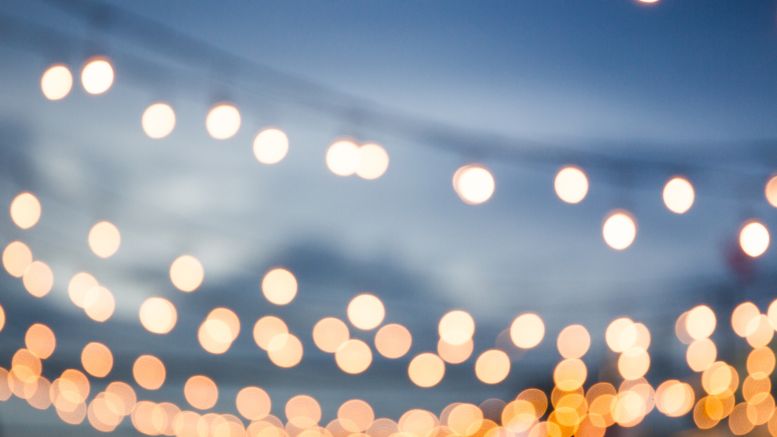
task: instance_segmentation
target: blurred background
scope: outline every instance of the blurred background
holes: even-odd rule
[[[742,252],[738,235],[743,223],[754,218],[769,228],[776,222],[763,188],[777,165],[777,26],[775,1],[663,0],[653,4],[634,1],[333,1],[329,2],[6,0],[0,16],[0,194],[5,209],[20,192],[33,192],[43,208],[37,225],[22,231],[6,213],[0,222],[0,244],[21,240],[53,271],[53,288],[42,300],[30,295],[20,279],[3,274],[0,301],[7,319],[0,335],[0,365],[9,369],[30,325],[42,322],[56,334],[57,348],[42,372],[52,381],[68,368],[80,368],[83,345],[95,340],[109,346],[115,360],[109,377],[92,381],[92,395],[114,380],[133,382],[132,364],[140,354],[154,354],[165,363],[168,377],[160,390],[137,390],[138,398],[186,404],[183,385],[192,374],[205,374],[219,385],[216,411],[235,413],[235,395],[242,386],[259,385],[272,396],[272,413],[284,420],[284,403],[293,396],[306,393],[319,401],[325,425],[343,402],[354,397],[369,402],[378,417],[396,418],[415,407],[438,413],[451,402],[509,401],[528,386],[550,391],[559,354],[555,338],[566,325],[581,324],[590,332],[591,347],[584,358],[591,382],[617,379],[616,355],[605,343],[605,328],[624,315],[647,326],[652,334],[648,379],[654,386],[671,377],[699,386],[699,376],[686,364],[686,347],[676,336],[675,321],[687,310],[704,303],[717,313],[717,357],[742,368],[751,347],[731,332],[729,317],[737,304],[750,300],[765,314],[776,285],[774,249],[754,259]],[[411,352],[396,360],[374,353],[369,369],[350,376],[310,336],[315,323],[327,315],[347,321],[346,306],[363,291],[377,295],[385,306],[385,323],[399,322],[413,332]],[[420,388],[407,377],[408,362],[421,352],[437,352],[439,318],[455,308],[469,312],[476,322],[473,355],[463,363],[446,367],[444,380],[432,388]],[[98,435],[87,419],[77,426],[63,424],[52,407],[42,412],[15,396],[0,404],[0,436]],[[382,145],[390,158],[386,172],[374,180],[334,175],[326,160],[328,145],[341,138]],[[274,365],[251,337],[255,320],[270,314],[281,317],[304,345],[303,362],[287,370]],[[82,270],[92,274],[115,298],[115,312],[104,324],[88,318],[67,293],[71,277]],[[214,307],[229,307],[240,318],[240,333],[224,355],[204,352],[196,333]],[[487,166],[495,181],[493,196],[479,206],[464,203],[452,186],[453,172],[469,162]],[[177,324],[167,335],[151,335],[138,320],[139,306],[153,296],[164,297],[177,307]],[[602,239],[602,223],[612,210],[623,208],[637,220],[637,238],[625,251],[613,250]],[[612,435],[661,435],[696,432],[692,413],[672,420],[654,412],[639,427],[607,429]],[[261,294],[262,276],[276,265],[294,272],[299,292],[289,305],[274,305]],[[210,107],[221,101],[233,102],[243,117],[239,132],[222,142],[211,137],[204,124]],[[591,186],[582,203],[563,203],[554,189],[555,174],[564,164],[584,168]],[[251,149],[256,133],[271,126],[288,134],[288,154],[275,166],[259,163]],[[82,65],[95,54],[109,58],[116,78],[106,93],[91,96],[78,82]],[[510,323],[523,312],[536,312],[545,321],[545,338],[535,349],[521,350],[510,341]],[[513,368],[500,384],[484,384],[472,371],[478,353],[495,347],[509,354]],[[194,293],[182,293],[169,281],[170,264],[183,253],[196,257],[204,268],[204,282]],[[175,129],[162,140],[149,138],[140,124],[144,109],[160,100],[175,108]],[[661,197],[665,181],[679,173],[693,183],[696,201],[684,215],[670,212]],[[120,249],[107,259],[96,257],[86,240],[92,226],[106,219],[121,231]],[[73,70],[73,90],[52,102],[41,92],[41,74],[57,62]],[[350,327],[351,335],[373,345],[374,332]],[[137,435],[128,417],[115,429],[115,435]],[[706,434],[732,432],[724,423]]]

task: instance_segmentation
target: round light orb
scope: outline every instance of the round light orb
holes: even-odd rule
[[[581,358],[586,354],[590,347],[591,341],[590,335],[588,331],[583,325],[575,324],[566,327],[560,332],[557,338],[557,348],[561,356],[566,359],[577,358]]]
[[[177,322],[177,312],[176,308],[169,300],[159,297],[151,297],[142,302],[139,312],[139,319],[144,328],[150,332],[156,334],[167,334],[174,328]]]
[[[34,297],[41,298],[47,295],[53,287],[54,279],[52,270],[47,264],[41,261],[33,261],[25,270],[22,277],[23,284],[26,290]]]
[[[292,334],[288,333],[282,333],[272,337],[267,347],[269,357],[272,363],[281,368],[290,368],[295,366],[301,362],[304,352],[303,346],[299,338]]]
[[[276,336],[289,333],[286,323],[281,319],[275,316],[264,316],[257,320],[253,329],[253,335],[255,343],[264,350],[267,350],[271,341]]]
[[[33,261],[33,255],[29,247],[24,243],[20,241],[11,241],[2,252],[2,262],[5,269],[8,273],[10,275],[17,278],[21,278],[27,268]]]
[[[395,359],[400,358],[406,354],[410,349],[412,345],[412,334],[407,328],[400,324],[392,323],[381,327],[376,333],[374,341],[376,349],[382,356],[391,359]]]
[[[360,177],[367,180],[374,180],[379,178],[384,175],[388,168],[389,164],[389,155],[383,147],[377,144],[369,143],[358,148],[358,166],[355,173]]]
[[[471,339],[464,343],[457,345],[453,345],[449,344],[442,339],[439,339],[437,343],[437,354],[444,362],[451,364],[461,364],[468,360],[472,355],[474,348],[474,341]]]
[[[492,174],[486,167],[479,164],[471,164],[460,167],[454,174],[452,181],[454,190],[462,201],[466,204],[471,205],[476,205],[481,204],[489,200],[492,196],[495,190],[495,180]]]
[[[587,195],[589,188],[589,183],[587,175],[581,168],[574,166],[565,166],[558,171],[554,180],[554,189],[559,199],[566,203],[573,204],[577,204],[583,201]]]
[[[204,269],[202,264],[196,257],[189,255],[182,255],[175,259],[171,264],[169,271],[169,276],[172,283],[178,290],[185,292],[192,292],[199,288],[204,279]]]
[[[103,378],[107,376],[113,368],[114,360],[113,355],[110,349],[102,343],[94,342],[90,342],[82,349],[81,358],[82,366],[86,372],[95,377],[99,378]]]
[[[215,382],[210,378],[203,375],[196,375],[189,378],[184,385],[184,396],[188,403],[193,407],[200,410],[207,410],[212,408],[216,403],[218,399],[218,388]]]
[[[530,349],[535,347],[543,340],[545,333],[545,326],[541,317],[533,313],[525,313],[516,317],[512,323],[510,329],[510,336],[513,343],[518,347],[524,349]]]
[[[385,316],[385,309],[383,303],[377,296],[367,293],[354,297],[349,303],[347,307],[347,316],[350,322],[357,328],[363,330],[370,330],[376,328],[383,320]]]
[[[111,87],[114,81],[114,69],[109,59],[105,57],[93,57],[86,61],[81,71],[81,82],[84,89],[87,93],[94,95],[99,95],[108,91]]]
[[[276,164],[283,160],[287,155],[289,147],[289,140],[287,136],[282,130],[274,128],[271,128],[260,131],[256,136],[253,142],[253,152],[258,162],[269,165]]]
[[[338,176],[344,177],[353,175],[359,169],[360,157],[359,147],[353,142],[349,140],[340,140],[331,144],[327,150],[325,159],[327,166],[331,172]]]
[[[206,130],[212,138],[219,140],[225,140],[231,138],[239,131],[241,124],[241,116],[239,111],[233,104],[227,103],[220,103],[213,106],[209,111],[206,118]]]
[[[299,429],[306,429],[314,427],[318,424],[321,419],[322,415],[320,404],[313,397],[306,395],[296,395],[288,400],[285,406],[285,412],[288,422],[288,424]]]
[[[284,268],[275,268],[268,271],[264,276],[261,283],[261,289],[263,294],[268,301],[276,305],[288,305],[295,297],[298,290],[298,284],[294,275],[288,270]]]
[[[367,370],[372,361],[372,353],[370,348],[366,343],[361,340],[355,339],[351,339],[342,343],[337,349],[335,353],[335,360],[338,367],[344,372],[350,374],[360,374]]]
[[[416,385],[423,388],[429,388],[435,386],[443,379],[445,372],[445,365],[442,359],[438,356],[432,353],[422,353],[413,358],[409,364],[408,369],[408,374],[411,381]]]
[[[442,340],[451,345],[460,345],[465,343],[473,337],[475,330],[475,321],[469,313],[459,310],[455,310],[447,313],[440,319],[438,326],[438,332]]]
[[[115,310],[115,300],[112,293],[106,288],[98,285],[87,290],[86,294],[84,296],[83,308],[88,317],[100,323],[107,321],[113,314]]]
[[[37,197],[31,193],[27,192],[24,192],[17,195],[12,201],[10,205],[10,216],[15,225],[24,230],[29,229],[37,224],[41,215],[41,204]]]
[[[339,319],[332,317],[325,317],[317,322],[314,326],[312,332],[314,342],[319,349],[328,353],[335,353],[342,344],[350,338],[350,333],[346,324]]]
[[[142,128],[146,135],[153,139],[161,139],[167,137],[174,130],[176,123],[176,116],[174,110],[168,103],[158,102],[150,105],[143,113],[141,119]]]
[[[610,213],[605,220],[602,227],[602,233],[604,240],[608,246],[615,250],[621,251],[626,249],[633,243],[636,238],[637,232],[637,223],[631,214],[624,210],[617,210]]]
[[[756,258],[764,254],[770,245],[770,235],[768,230],[765,225],[758,221],[754,220],[750,220],[745,223],[740,230],[739,235],[739,243],[741,248],[745,254],[753,258]]]
[[[34,355],[42,360],[48,359],[53,353],[56,347],[56,338],[54,332],[46,325],[39,323],[35,323],[28,328],[24,339],[26,348]]]
[[[684,214],[690,210],[695,200],[695,191],[693,186],[689,180],[683,177],[676,176],[668,180],[664,186],[662,193],[663,202],[670,211],[676,214]]]
[[[40,83],[41,90],[45,98],[52,101],[60,100],[66,97],[72,89],[73,83],[73,77],[69,68],[63,64],[55,64],[48,67],[41,76]]]
[[[164,363],[157,357],[150,355],[140,355],[135,361],[133,365],[132,372],[134,379],[139,386],[147,390],[157,390],[164,384],[166,377],[166,369]]]
[[[250,386],[241,389],[236,396],[235,402],[238,412],[247,419],[253,421],[261,420],[270,414],[272,402],[270,397],[266,391],[259,387]]]
[[[100,258],[108,258],[115,254],[119,248],[121,241],[121,236],[117,227],[113,224],[107,221],[102,221],[95,224],[90,230],[88,236],[88,244],[93,253]]]
[[[777,208],[777,174],[775,174],[770,177],[765,186],[764,191],[765,196],[769,204],[773,207]]]
[[[496,349],[491,349],[482,353],[477,359],[475,365],[475,373],[477,378],[483,383],[492,385],[497,384],[505,380],[509,374],[511,367],[511,362],[508,355],[504,351]]]

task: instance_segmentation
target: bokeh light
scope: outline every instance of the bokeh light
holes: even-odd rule
[[[347,307],[347,316],[352,325],[357,328],[363,330],[370,330],[375,328],[381,324],[385,316],[385,309],[383,303],[376,295],[365,293],[356,296],[350,301]]]
[[[85,63],[81,71],[81,82],[84,89],[87,93],[94,95],[99,95],[108,91],[114,83],[114,70],[109,58],[99,56],[88,59]]]
[[[178,290],[185,292],[192,292],[198,289],[204,280],[204,269],[202,263],[195,257],[191,255],[181,255],[172,262],[169,271],[169,276],[172,283]]]
[[[338,409],[337,414],[337,418],[344,429],[351,433],[360,433],[365,431],[372,425],[375,418],[374,412],[370,404],[365,401],[358,399],[352,399],[343,403]]]
[[[325,158],[326,164],[330,171],[335,175],[344,177],[353,175],[359,168],[360,157],[359,146],[351,140],[337,140],[328,147]]]
[[[40,83],[41,90],[45,98],[52,101],[60,100],[68,96],[73,87],[73,76],[68,66],[61,64],[55,64],[48,67],[41,76]]]
[[[423,353],[414,357],[410,362],[408,368],[408,373],[409,377],[414,384],[423,388],[429,388],[435,386],[443,379],[445,372],[445,364],[441,358],[432,353]]]
[[[389,155],[383,147],[377,144],[369,143],[361,146],[358,150],[358,165],[356,169],[356,174],[360,177],[367,180],[374,180],[379,178],[384,175],[388,168],[389,164]]]
[[[263,419],[270,414],[272,403],[271,398],[261,387],[243,387],[237,394],[235,402],[238,412],[245,418],[252,421],[255,421]]]
[[[765,185],[764,192],[765,197],[770,205],[777,208],[777,174],[773,174],[769,179]]]
[[[98,342],[90,342],[82,349],[81,358],[81,362],[84,369],[88,374],[98,378],[104,378],[111,372],[114,362],[113,354],[109,348],[103,344]]]
[[[496,349],[490,349],[482,353],[477,359],[475,365],[475,373],[477,378],[482,382],[486,384],[498,384],[505,380],[509,374],[511,366],[510,358],[504,351]]]
[[[554,189],[559,199],[566,203],[573,204],[578,204],[584,200],[589,190],[589,183],[588,178],[584,171],[580,168],[575,166],[566,166],[557,171],[554,181]]]
[[[111,318],[115,310],[115,300],[112,293],[106,288],[98,285],[88,289],[84,296],[83,308],[88,317],[97,322],[104,322]]]
[[[236,135],[240,128],[241,124],[241,116],[237,107],[229,103],[220,103],[213,106],[208,112],[206,119],[206,130],[212,138],[219,140],[226,140]]]
[[[102,221],[95,224],[90,230],[88,236],[88,244],[93,253],[100,258],[108,258],[115,254],[119,249],[121,241],[121,236],[117,227],[113,224],[107,221]]]
[[[22,279],[25,288],[33,297],[41,298],[47,295],[51,290],[53,286],[54,280],[53,272],[47,264],[41,261],[33,261],[25,270]]]
[[[401,358],[408,353],[412,345],[412,334],[407,328],[399,324],[393,323],[382,326],[376,333],[374,341],[376,349],[382,356],[391,359]]]
[[[15,225],[24,230],[29,229],[36,225],[40,218],[42,209],[40,202],[36,196],[28,192],[24,192],[17,195],[12,201],[10,205],[10,216]]]
[[[193,407],[200,410],[207,410],[215,406],[218,399],[218,388],[214,381],[208,377],[203,375],[196,375],[188,378],[184,385],[184,396],[188,403]]]
[[[289,146],[289,139],[285,132],[276,128],[269,128],[263,130],[256,135],[253,142],[253,153],[258,162],[269,165],[277,164],[285,158],[288,152]]]
[[[447,313],[440,319],[438,326],[438,331],[441,339],[451,345],[460,345],[468,341],[473,337],[475,330],[475,321],[469,313],[461,310],[455,310]]]
[[[253,337],[256,344],[263,350],[267,350],[272,339],[276,336],[282,334],[288,334],[289,330],[285,322],[281,319],[275,316],[262,316],[255,324],[253,330]]]
[[[150,297],[141,304],[139,311],[139,319],[144,328],[150,332],[156,334],[167,334],[174,328],[177,322],[177,312],[176,308],[169,300],[159,297]]]
[[[289,399],[285,406],[285,412],[287,419],[291,425],[301,429],[306,429],[317,425],[321,419],[322,414],[320,405],[313,397],[306,395],[298,395]]]
[[[48,359],[53,353],[56,347],[56,338],[54,332],[46,325],[39,323],[35,323],[29,327],[25,335],[25,347],[34,355],[42,360]]]
[[[464,343],[457,345],[452,345],[446,342],[442,339],[439,339],[437,346],[437,353],[446,363],[453,364],[460,364],[468,360],[471,356],[474,350],[474,341],[470,339]]]
[[[143,113],[141,119],[141,125],[143,130],[148,137],[154,139],[161,139],[166,137],[171,134],[175,127],[176,123],[176,117],[175,112],[169,104],[162,102],[156,102],[147,107]]]
[[[282,333],[272,337],[267,347],[269,357],[272,363],[281,368],[290,368],[298,365],[301,361],[304,353],[303,346],[299,338],[292,334],[288,333]]]
[[[263,294],[268,301],[276,305],[288,305],[295,297],[298,290],[298,284],[296,279],[292,272],[284,268],[273,268],[266,273],[263,278],[261,284],[261,289]]]
[[[348,326],[341,320],[333,317],[327,317],[320,320],[314,325],[312,334],[314,342],[319,349],[328,353],[335,353],[340,346],[350,338]]]
[[[510,327],[510,337],[515,346],[524,349],[530,349],[535,347],[543,340],[545,333],[545,326],[543,321],[537,314],[531,313],[524,313],[515,318]]]
[[[33,256],[29,247],[24,243],[20,241],[11,241],[3,251],[2,258],[3,265],[8,274],[17,278],[21,278],[27,268],[33,261]]]
[[[164,384],[166,377],[166,369],[164,363],[157,357],[150,355],[142,355],[134,361],[132,370],[133,376],[137,384],[141,387],[147,390],[157,390]]]
[[[468,164],[457,169],[453,176],[452,181],[454,190],[462,201],[466,204],[473,205],[481,204],[489,200],[492,196],[495,190],[495,180],[492,174],[486,167],[479,164]]]
[[[741,248],[746,255],[755,258],[764,254],[770,245],[770,235],[768,230],[765,225],[758,221],[750,220],[745,223],[740,230],[739,235],[739,243]]]
[[[689,180],[683,177],[675,176],[668,180],[664,186],[662,193],[662,197],[665,205],[670,211],[676,214],[684,214],[690,210],[695,200],[695,191],[693,186]]]
[[[357,339],[351,339],[342,343],[336,351],[335,358],[337,366],[344,372],[350,374],[356,374],[363,373],[370,365],[372,361],[372,353],[368,344],[361,340]]]
[[[83,308],[85,304],[85,298],[90,289],[99,285],[95,277],[89,273],[85,272],[79,272],[74,274],[68,285],[68,294],[70,299],[74,305],[80,308]]]
[[[622,210],[615,210],[608,215],[603,224],[602,229],[602,235],[607,245],[613,249],[620,251],[627,249],[633,243],[636,238],[637,232],[637,224],[633,217],[629,212]]]

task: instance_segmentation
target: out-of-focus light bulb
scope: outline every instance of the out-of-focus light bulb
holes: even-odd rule
[[[678,214],[683,214],[690,210],[695,200],[695,191],[693,186],[690,181],[683,177],[676,176],[668,180],[664,186],[662,196],[664,203],[671,212]]]
[[[69,94],[72,89],[73,81],[73,77],[69,68],[63,64],[56,64],[48,67],[41,77],[40,84],[43,95],[49,100],[55,101],[63,99]]]
[[[117,227],[113,224],[107,221],[101,221],[94,225],[90,230],[88,236],[88,243],[90,248],[94,254],[101,258],[107,258],[115,254],[119,248],[121,241],[120,233]]]
[[[377,144],[369,143],[359,147],[358,156],[359,160],[356,174],[364,179],[373,180],[380,178],[387,171],[389,164],[389,155],[383,147]]]
[[[113,84],[115,75],[113,67],[108,58],[104,57],[92,57],[84,65],[81,71],[81,80],[84,90],[88,93],[94,95],[99,95],[108,91]]]
[[[491,198],[495,190],[495,181],[493,176],[487,168],[479,164],[470,164],[461,167],[454,173],[452,182],[454,190],[463,202],[470,205],[482,204]]]
[[[146,135],[153,139],[160,139],[168,136],[174,130],[176,123],[176,118],[174,110],[169,104],[159,102],[151,105],[144,111],[141,120],[142,127]]]
[[[331,144],[327,150],[326,155],[326,164],[331,172],[338,176],[351,176],[358,170],[360,161],[359,152],[359,147],[353,142],[349,140],[340,140]]]
[[[765,196],[769,204],[773,207],[777,208],[777,174],[770,177],[765,186],[764,191]]]
[[[739,243],[744,253],[751,257],[755,258],[764,254],[768,248],[770,243],[770,235],[768,230],[765,225],[758,221],[754,220],[750,220],[743,225],[739,233]]]
[[[23,192],[16,196],[12,201],[10,207],[10,216],[15,225],[22,229],[30,229],[38,223],[41,215],[41,204],[37,197],[31,193],[27,192]]]
[[[230,103],[220,103],[213,106],[209,111],[206,118],[206,129],[211,137],[218,140],[225,140],[234,136],[239,131],[241,124],[241,116],[237,107]]]
[[[257,134],[253,142],[253,152],[258,162],[269,165],[278,163],[286,157],[289,147],[289,141],[287,136],[282,130],[273,128],[263,130]]]
[[[574,166],[565,166],[558,171],[554,180],[554,188],[557,195],[563,202],[571,204],[576,204],[581,202],[587,195],[589,188],[588,178],[583,170]]]
[[[622,210],[616,210],[609,214],[603,223],[602,232],[603,237],[607,245],[612,248],[619,251],[624,250],[630,246],[635,240],[637,233],[637,224],[635,220],[629,212]]]

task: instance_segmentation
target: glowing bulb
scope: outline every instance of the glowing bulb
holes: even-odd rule
[[[175,307],[169,300],[159,297],[152,297],[145,300],[141,306],[139,312],[139,318],[144,328],[153,333],[158,334],[167,334],[173,329],[177,321],[177,311]]]
[[[164,363],[157,357],[150,355],[142,355],[136,359],[133,365],[132,372],[135,380],[139,386],[147,390],[157,390],[163,385],[166,377],[166,369]]]
[[[99,95],[108,91],[111,87],[114,81],[114,70],[109,60],[104,57],[93,57],[88,60],[83,67],[81,73],[81,79],[82,85],[86,92],[93,95]]]
[[[683,214],[690,210],[695,200],[695,191],[693,185],[686,178],[680,177],[673,177],[665,183],[662,194],[663,200],[667,208],[672,212],[678,214]]]
[[[607,245],[616,250],[624,250],[630,246],[635,240],[637,233],[637,226],[636,222],[629,212],[622,210],[617,210],[610,213],[603,223],[602,232],[603,237]]]
[[[176,123],[176,116],[174,110],[169,104],[159,102],[150,105],[143,113],[141,119],[141,124],[146,135],[153,139],[160,139],[168,136],[174,130]]]
[[[530,349],[536,347],[543,339],[545,332],[545,326],[543,320],[537,315],[533,313],[525,313],[515,318],[510,327],[510,335],[511,339],[516,346],[523,349]]]
[[[475,372],[478,379],[484,383],[489,384],[497,384],[501,382],[508,376],[511,366],[510,360],[507,354],[503,351],[496,349],[491,349],[484,352],[477,358],[475,366]]]
[[[121,240],[120,232],[116,226],[107,221],[101,221],[94,225],[89,232],[88,237],[88,243],[90,248],[95,255],[101,258],[107,258],[115,254],[119,248]]]
[[[765,225],[755,220],[750,220],[743,225],[739,233],[739,243],[744,253],[751,257],[755,258],[764,254],[768,248],[770,243],[770,237],[769,232]]]
[[[31,228],[37,224],[41,215],[41,205],[36,196],[28,192],[23,192],[16,196],[12,201],[10,207],[10,215],[13,222],[20,228],[25,230]]]
[[[233,105],[229,103],[220,103],[213,106],[209,111],[206,118],[206,129],[211,137],[218,140],[225,140],[234,136],[240,128],[241,124],[241,116],[239,110]]]
[[[271,399],[267,392],[261,388],[257,387],[244,387],[237,394],[235,402],[238,412],[244,417],[249,420],[255,421],[263,419],[270,413],[272,404]]]
[[[465,204],[474,205],[481,204],[489,200],[492,196],[495,190],[495,181],[493,176],[487,168],[478,164],[470,164],[461,167],[454,173],[452,182],[454,190],[460,198]]]
[[[174,260],[170,267],[169,276],[172,283],[178,290],[185,292],[191,292],[200,287],[204,279],[204,269],[200,261],[196,258],[190,255],[182,255]]]
[[[460,345],[465,343],[473,337],[475,330],[475,322],[471,315],[464,311],[456,310],[447,313],[439,320],[438,330],[439,334],[443,341],[451,345]]]
[[[777,174],[771,176],[765,186],[764,191],[765,196],[769,204],[777,209]]]
[[[356,170],[356,174],[364,179],[373,180],[380,178],[387,171],[389,164],[389,155],[383,147],[377,144],[369,143],[358,148],[358,167]]]
[[[196,409],[205,410],[212,408],[216,403],[218,399],[218,387],[212,379],[202,375],[196,375],[189,378],[184,385],[184,395],[188,403]]]
[[[25,288],[33,297],[41,298],[47,295],[52,290],[54,278],[52,270],[47,264],[41,261],[33,261],[25,270],[22,279]]]
[[[47,68],[41,77],[40,81],[41,91],[46,98],[53,101],[60,100],[66,97],[71,91],[73,83],[73,77],[69,68],[62,64],[55,64]]]
[[[360,156],[359,148],[354,142],[347,140],[341,140],[335,142],[328,147],[326,154],[326,164],[331,172],[338,176],[351,176],[359,169],[359,160]]]
[[[21,278],[29,265],[33,262],[33,256],[31,251],[27,245],[19,241],[13,241],[7,245],[2,254],[2,263],[7,272],[12,276],[17,278]]]
[[[335,358],[337,366],[344,372],[350,374],[358,374],[366,371],[372,361],[372,353],[368,345],[363,341],[356,339],[351,339],[342,343],[337,349],[335,353]]]
[[[269,165],[278,163],[284,159],[288,152],[289,146],[289,141],[287,136],[282,130],[271,128],[262,131],[257,134],[253,142],[253,152],[258,162]]]
[[[560,169],[557,173],[554,180],[554,188],[557,195],[562,201],[571,204],[576,204],[581,202],[587,195],[589,188],[589,182],[587,176],[583,170],[574,166],[567,166]]]
[[[290,271],[283,268],[274,268],[266,273],[262,280],[261,287],[263,294],[268,301],[276,305],[288,305],[295,297],[298,290],[298,284],[296,279]]]
[[[348,305],[347,310],[347,315],[349,320],[356,328],[364,330],[370,330],[376,328],[383,320],[385,316],[385,309],[381,300],[374,295],[365,293],[357,296],[352,299]]]
[[[412,335],[407,328],[399,324],[387,324],[379,329],[375,336],[374,340],[377,351],[386,358],[393,359],[401,358],[409,351],[412,345]]]
[[[442,359],[433,353],[422,353],[413,358],[409,364],[408,369],[408,374],[412,382],[416,385],[423,388],[429,388],[435,386],[443,379],[445,372],[445,365]]]

